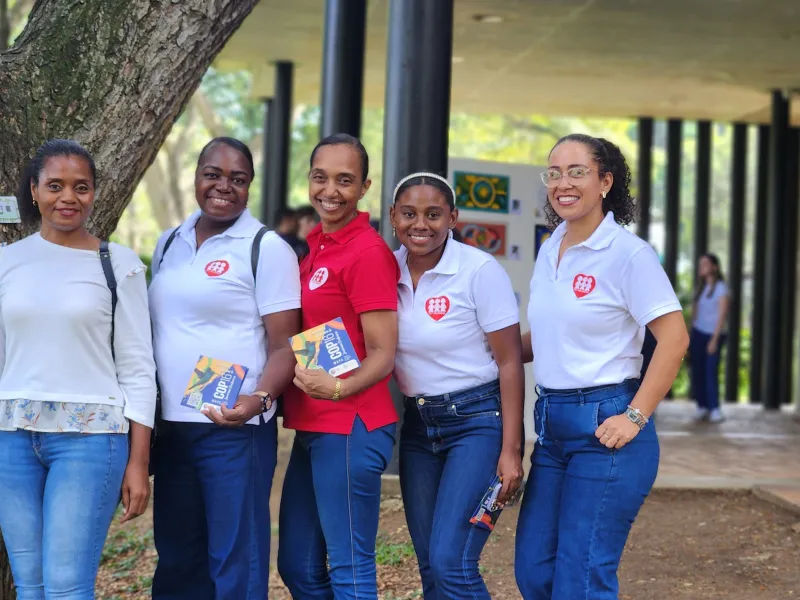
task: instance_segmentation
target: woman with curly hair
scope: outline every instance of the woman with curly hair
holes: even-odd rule
[[[538,397],[533,416],[538,437],[519,520],[516,541],[516,578],[525,600],[609,600],[618,598],[617,568],[632,524],[655,479],[658,466],[659,447],[654,424],[648,420],[675,379],[689,340],[678,300],[653,248],[621,226],[633,221],[635,205],[629,191],[630,171],[618,147],[606,140],[575,134],[561,138],[550,153],[548,170],[542,176],[548,192],[547,218],[556,229],[540,250],[532,278],[528,318],[532,330],[522,338],[524,362],[535,360],[534,368]],[[644,378],[640,380],[645,325],[650,329],[658,343]]]

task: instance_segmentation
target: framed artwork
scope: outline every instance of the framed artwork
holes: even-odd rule
[[[456,205],[459,210],[468,210],[481,211],[502,214],[509,214],[509,208],[510,178],[507,176],[482,174],[457,171],[454,174],[454,186],[456,193]]]
[[[539,250],[542,244],[549,238],[552,233],[546,225],[535,225],[535,249],[534,260],[538,257]]]
[[[507,227],[505,224],[493,223],[458,223],[457,228],[462,237],[462,242],[466,244],[487,252],[497,258],[504,258],[506,254]]]

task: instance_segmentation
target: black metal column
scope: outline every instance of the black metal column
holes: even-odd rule
[[[751,321],[750,392],[750,403],[761,403],[762,361],[763,347],[766,265],[768,186],[770,135],[770,125],[759,126],[755,211],[754,259],[753,268],[753,296]]]
[[[782,258],[786,192],[786,156],[788,144],[788,127],[789,105],[787,97],[780,91],[774,91],[772,95],[772,120],[770,140],[767,217],[767,229],[765,271],[766,276],[764,310],[764,330],[763,334],[761,396],[765,408],[774,410],[779,408],[781,401],[781,383],[782,319],[782,290],[784,283],[785,270]]]
[[[745,203],[746,194],[747,148],[748,129],[745,123],[735,123],[733,130],[731,173],[731,192],[732,196],[730,214],[729,249],[729,307],[727,352],[725,370],[725,401],[730,402],[738,401],[739,380],[742,278],[743,271]]]
[[[649,241],[652,188],[652,156],[653,134],[653,118],[638,118],[638,149],[637,172],[638,202],[638,212],[637,235],[646,241]]]
[[[711,122],[707,121],[698,121],[697,126],[696,149],[696,175],[694,227],[693,271],[693,279],[696,286],[699,258],[708,251],[709,213],[711,174],[712,140]]]
[[[273,116],[269,118],[268,159],[266,177],[266,195],[263,200],[262,219],[268,227],[274,227],[278,211],[286,206],[288,199],[288,188],[291,126],[292,110],[293,63],[285,61],[275,62],[275,81],[273,98],[269,109]]]
[[[447,177],[453,33],[453,0],[393,0],[390,4],[385,105],[384,139],[392,143],[384,143],[381,233],[391,246],[396,247],[389,218],[389,206],[394,188],[400,179],[413,171],[428,170]]]
[[[793,376],[795,348],[794,341],[796,309],[798,223],[798,170],[800,159],[800,131],[796,128],[788,128],[787,149],[785,157],[786,181],[785,212],[783,221],[784,229],[782,244],[782,267],[784,275],[782,285],[781,348],[780,359],[781,385],[779,391],[779,397],[784,404],[791,403],[794,395]]]
[[[666,203],[665,218],[666,239],[664,257],[664,269],[677,292],[677,266],[680,231],[680,197],[682,146],[682,120],[670,119],[667,125],[667,141],[666,189],[665,198]]]
[[[389,217],[389,208],[395,186],[402,177],[419,170],[427,170],[447,177],[453,33],[453,0],[391,0],[390,5],[387,55],[385,103],[384,143],[381,207],[381,233],[391,247],[397,248]],[[395,406],[402,419],[403,409],[402,396],[392,378],[391,388]],[[396,446],[394,456],[386,472],[395,475],[398,471]]]
[[[274,114],[272,107],[272,98],[263,98],[264,110],[264,114],[262,142],[261,194],[260,211],[259,217],[262,223],[268,222],[268,196],[269,192],[267,183],[269,180],[269,149],[271,133],[271,120]]]
[[[367,0],[326,0],[325,19],[325,33],[322,63],[322,80],[320,137],[323,138],[335,133],[346,133],[356,137],[360,137],[363,96],[364,64],[367,6]]]

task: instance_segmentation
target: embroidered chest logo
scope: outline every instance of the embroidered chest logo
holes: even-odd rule
[[[576,297],[580,299],[591,293],[596,288],[596,278],[590,275],[579,274],[575,276],[573,283],[573,290]]]
[[[315,290],[325,284],[328,279],[329,272],[326,267],[320,267],[309,280],[309,290]]]
[[[209,277],[216,277],[222,275],[228,271],[230,266],[228,262],[224,260],[216,260],[208,263],[205,267],[205,271]]]
[[[440,320],[446,315],[449,310],[450,306],[449,298],[445,296],[435,297],[430,298],[426,301],[425,308],[427,313],[433,320],[438,322]]]

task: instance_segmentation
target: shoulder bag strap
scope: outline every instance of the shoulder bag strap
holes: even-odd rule
[[[115,361],[114,337],[115,339],[115,315],[118,296],[117,295],[117,283],[112,266],[108,241],[101,241],[99,252],[101,262],[107,285],[111,293],[111,307],[112,311],[111,324],[111,349],[112,357]]]

